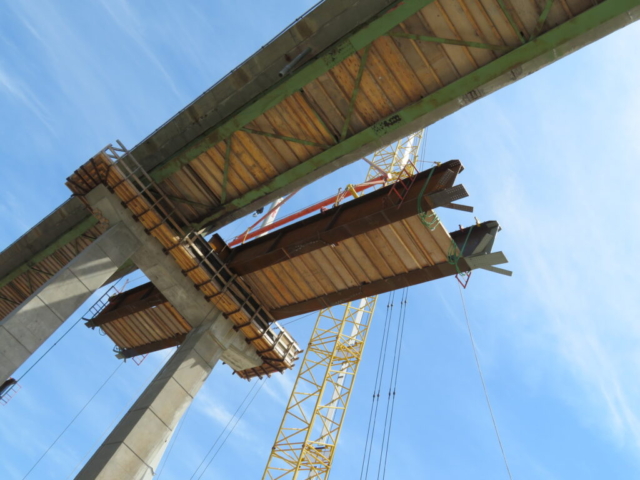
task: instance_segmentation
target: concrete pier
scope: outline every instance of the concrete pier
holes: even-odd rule
[[[194,286],[190,279],[184,276],[173,258],[164,253],[160,244],[155,238],[146,234],[142,226],[133,220],[129,211],[121,205],[120,200],[101,185],[94,189],[87,197],[92,206],[112,222],[122,222],[140,242],[140,247],[131,258],[138,268],[148,277],[194,329],[187,335],[186,339],[78,475],[76,479],[128,479],[137,480],[152,478],[172,434],[180,419],[218,361],[222,360],[237,371],[262,365],[262,360],[242,333],[234,331],[232,322],[226,319]]]
[[[77,476],[76,480],[103,480],[124,479],[139,480],[152,478],[172,435],[182,416],[222,355],[224,350],[214,339],[211,333],[211,327],[222,315],[218,312],[208,321],[203,323],[189,334],[187,338],[89,461]]]
[[[95,291],[105,284],[120,266],[126,262],[141,245],[138,239],[120,222],[114,222],[112,227],[50,279],[15,310],[0,322],[0,383],[12,375]]]

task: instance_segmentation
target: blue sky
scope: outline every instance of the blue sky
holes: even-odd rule
[[[640,356],[639,297],[636,291],[640,202],[638,188],[640,141],[637,130],[640,25],[633,25],[466,108],[429,128],[426,158],[434,162],[459,157],[467,168],[461,176],[480,220],[498,219],[504,228],[495,246],[506,253],[515,276],[508,278],[481,271],[474,274],[465,295],[482,366],[511,469],[516,479],[628,479],[640,477]],[[128,2],[120,0],[81,2],[0,2],[0,163],[5,182],[0,195],[0,249],[7,246],[69,196],[63,180],[88,157],[116,138],[133,146],[310,7],[311,1]],[[475,365],[455,280],[447,279],[410,289],[408,324],[411,334],[405,336],[387,478],[420,479],[507,479]],[[20,480],[117,366],[109,339],[78,325],[22,381],[22,390],[8,406],[0,407],[0,478]],[[123,365],[27,478],[34,479],[68,479],[166,359],[168,352],[157,352],[138,367],[130,362]],[[260,478],[296,373],[291,372],[268,381],[202,478]],[[252,385],[233,377],[225,365],[216,369],[191,407],[160,478],[188,480]],[[381,298],[333,469],[333,480],[354,478],[359,472],[387,296]],[[362,178],[367,167],[354,164],[302,191],[288,208],[298,208]],[[314,318],[293,322],[289,328],[302,345],[306,344]],[[474,221],[467,215],[453,211],[443,216],[449,229]],[[224,229],[227,238],[254,220],[250,218]],[[134,273],[134,284],[145,281]]]

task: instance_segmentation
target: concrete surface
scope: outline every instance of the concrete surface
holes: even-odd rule
[[[111,276],[136,250],[141,244],[123,224],[118,222],[56,274],[52,277],[15,310],[0,322],[0,383],[12,375],[77,309],[84,302],[111,277]]]

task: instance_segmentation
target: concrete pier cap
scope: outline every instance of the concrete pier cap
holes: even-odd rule
[[[207,325],[209,336],[224,350],[221,359],[232,368],[239,371],[259,366],[263,361],[252,346],[247,343],[245,335],[241,332],[236,332],[231,321],[226,319],[218,309],[204,298],[203,294],[195,289],[191,280],[183,275],[180,268],[172,257],[166,254],[157,240],[145,232],[141,224],[134,220],[129,210],[123,207],[119,199],[102,184],[85,196],[90,205],[111,223],[120,223],[139,240],[140,246],[130,259],[160,291],[194,329],[202,325]]]

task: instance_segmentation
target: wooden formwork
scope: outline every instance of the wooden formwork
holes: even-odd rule
[[[278,332],[270,326],[274,321],[252,293],[249,286],[229,271],[206,240],[197,233],[185,231],[187,223],[171,202],[124,149],[110,147],[95,156],[68,178],[67,185],[75,195],[83,197],[99,184],[103,184],[119,198],[135,219],[141,223],[147,233],[158,240],[166,252],[173,257],[185,275],[190,278],[198,290],[225,315],[255,348],[264,361],[262,366],[249,372],[237,372],[243,378],[276,372],[291,368],[300,351],[296,343],[285,330]]]

